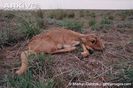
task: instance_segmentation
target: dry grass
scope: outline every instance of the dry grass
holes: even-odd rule
[[[133,18],[132,11],[87,11],[52,11],[24,12],[14,12],[12,15],[12,12],[3,12],[0,16],[0,41],[2,48],[0,51],[0,59],[1,57],[0,66],[0,87],[5,88],[74,88],[76,87],[67,84],[74,82],[86,83],[84,82],[93,83],[99,83],[112,82],[119,83],[128,82],[133,83],[133,67],[132,62],[133,44],[132,42],[133,38],[132,36],[133,32]],[[82,58],[80,53],[82,50],[80,46],[78,47],[79,49],[70,53],[68,53],[53,55],[39,54],[38,56],[34,56],[29,57],[30,64],[28,72],[22,76],[15,76],[14,72],[20,64],[19,58],[21,51],[25,50],[29,38],[41,32],[46,30],[50,27],[57,26],[63,26],[58,23],[63,22],[67,28],[74,30],[81,29],[77,30],[84,33],[94,33],[100,36],[105,42],[106,49],[102,52],[96,52],[88,57],[86,58]],[[10,37],[15,38],[14,42],[9,42]],[[68,24],[66,25],[64,20],[69,20]],[[123,87],[124,88],[132,88],[131,86]],[[3,31],[9,31],[9,34],[6,32],[1,32]],[[81,86],[77,86],[76,88],[82,88]],[[26,35],[24,34],[29,35],[28,40]],[[78,24],[71,25],[74,23],[79,23]],[[28,30],[24,32],[21,30]],[[42,31],[37,32],[39,29]],[[11,36],[6,37],[10,34]],[[17,19],[19,15],[19,20]],[[33,15],[33,13],[37,13]],[[84,88],[88,88],[87,86]],[[108,88],[107,86],[104,88]]]

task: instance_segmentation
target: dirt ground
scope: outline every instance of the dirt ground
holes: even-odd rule
[[[133,26],[130,28],[125,28],[121,29],[116,27],[115,24],[116,26],[119,22],[118,23],[114,23],[114,26],[109,30],[105,30],[95,31],[88,27],[84,28],[83,27],[84,33],[88,34],[93,33],[101,37],[105,43],[105,49],[103,52],[95,51],[93,54],[86,58],[81,58],[80,50],[78,50],[68,53],[51,55],[54,57],[54,62],[53,67],[55,71],[55,74],[59,74],[57,78],[60,77],[62,77],[64,84],[65,88],[67,86],[68,82],[89,82],[94,83],[94,82],[98,83],[109,82],[123,82],[127,80],[125,79],[124,78],[124,72],[129,69],[133,69]],[[12,72],[12,74],[17,67],[16,68],[16,64],[20,64],[20,55],[21,51],[25,50],[28,41],[26,40],[17,41],[19,42],[13,43],[9,46],[5,46],[1,49],[0,50],[0,85],[4,84],[3,79],[4,75],[8,73],[8,72]],[[69,86],[71,88],[77,88],[79,87]],[[0,21],[0,25],[2,26],[2,21]],[[53,26],[54,25],[50,25],[46,28]],[[122,87],[125,88],[127,87]]]

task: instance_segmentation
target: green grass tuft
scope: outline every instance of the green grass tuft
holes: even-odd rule
[[[89,26],[93,26],[96,25],[96,20],[95,19],[91,19],[89,22]]]
[[[125,80],[126,78],[126,82],[133,82],[133,69],[129,69],[125,71],[125,78],[126,76]]]
[[[51,67],[52,66],[48,64],[51,64],[53,59],[52,58],[50,55],[46,55],[46,54],[41,53],[37,55],[30,55],[29,58],[29,63],[30,67],[26,73],[21,76],[16,76],[15,74],[15,76],[12,74],[8,74],[8,75],[5,80],[7,85],[14,88],[54,88],[54,84],[55,84],[54,80],[52,79],[53,75]]]
[[[62,26],[62,27],[70,29],[78,32],[82,32],[82,25],[80,23],[73,21],[67,20],[62,21],[58,22],[58,25]]]
[[[19,27],[18,27],[20,32],[22,32],[24,36],[30,38],[40,33],[41,31],[41,30],[38,24],[35,25],[31,20],[29,20],[27,21],[26,19],[22,18],[21,18],[20,22],[21,20]]]
[[[100,24],[105,25],[103,24],[107,25],[105,24],[111,24],[112,23],[111,20],[110,21],[107,17],[103,17],[100,23]]]

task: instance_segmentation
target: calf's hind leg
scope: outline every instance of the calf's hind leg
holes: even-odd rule
[[[21,53],[21,66],[16,72],[17,75],[20,75],[24,73],[28,68],[28,56],[32,54],[34,54],[36,53],[30,50],[27,51],[25,51]]]

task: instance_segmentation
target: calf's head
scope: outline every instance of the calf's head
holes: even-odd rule
[[[86,47],[88,50],[103,50],[105,47],[103,41],[97,36],[93,34],[89,34],[84,36],[81,38],[81,39],[83,43]]]

